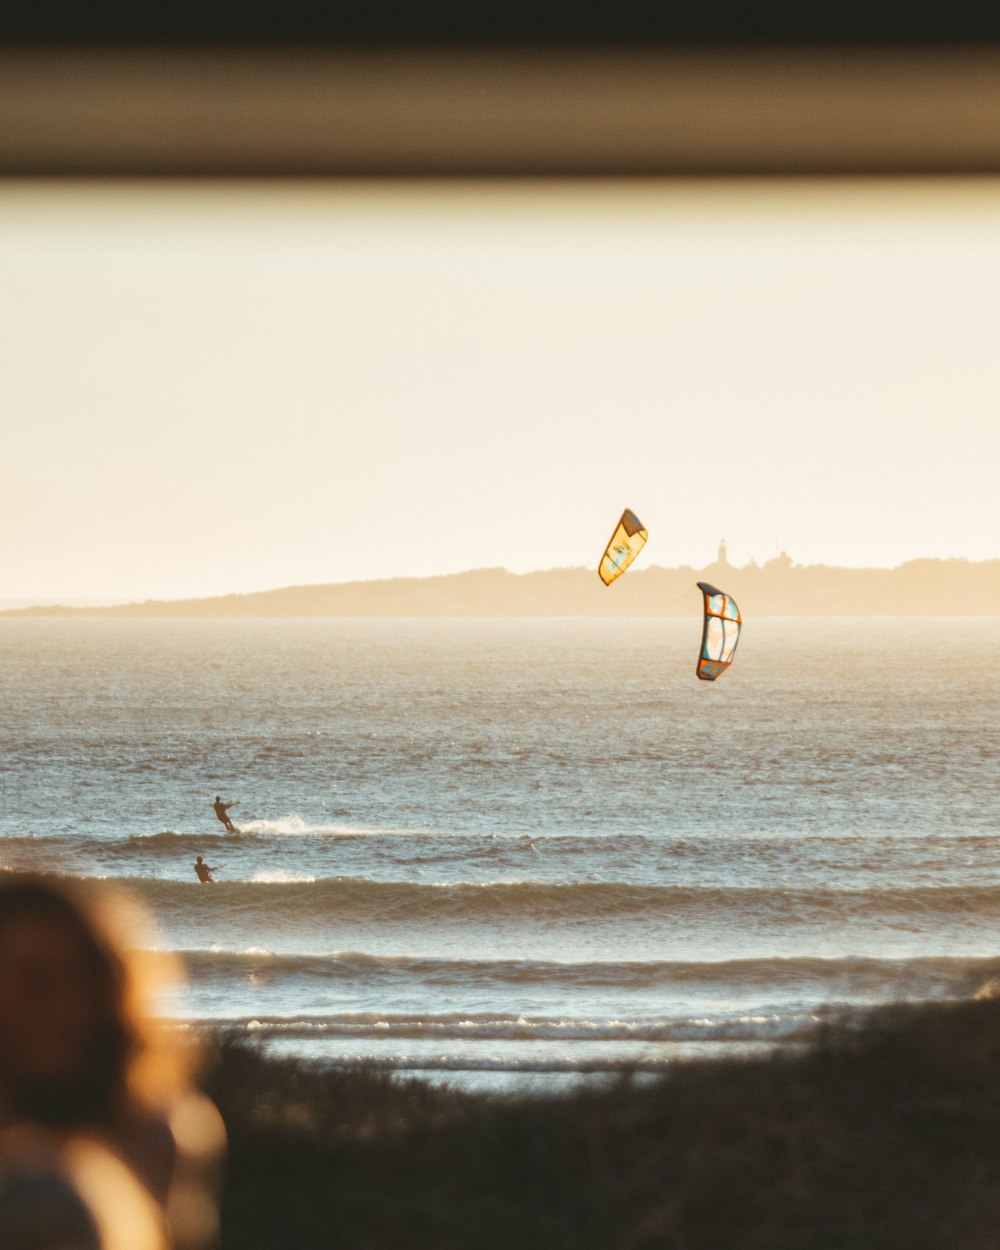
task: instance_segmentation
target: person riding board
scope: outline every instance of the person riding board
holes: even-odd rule
[[[229,808],[238,804],[234,802],[224,803],[219,795],[216,795],[213,806],[216,816],[224,825],[228,832],[239,832],[228,815]]]
[[[215,883],[211,873],[218,870],[223,866],[210,866],[204,863],[202,855],[198,855],[194,865],[194,869],[201,883]]]

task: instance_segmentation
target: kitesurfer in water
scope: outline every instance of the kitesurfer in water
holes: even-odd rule
[[[218,870],[220,866],[213,867],[204,863],[202,855],[198,855],[194,865],[194,869],[201,883],[215,883],[211,873]]]
[[[216,794],[213,806],[216,816],[224,825],[228,832],[239,832],[233,823],[228,813],[229,809],[236,804],[234,802],[224,803],[219,795]]]

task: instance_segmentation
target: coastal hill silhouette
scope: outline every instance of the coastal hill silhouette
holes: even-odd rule
[[[45,617],[72,616],[133,618],[346,617],[545,617],[562,616],[651,617],[699,615],[702,607],[696,581],[712,582],[737,598],[745,616],[1000,616],[1000,560],[975,562],[964,559],[916,559],[890,569],[799,565],[784,553],[764,563],[737,567],[720,560],[698,570],[690,566],[632,568],[611,587],[605,587],[591,568],[563,568],[519,574],[498,567],[445,575],[297,586],[256,592],[183,600],[152,600],[115,605],[75,607],[50,605],[11,609],[0,615]]]

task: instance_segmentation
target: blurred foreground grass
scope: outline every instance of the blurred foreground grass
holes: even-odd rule
[[[607,1086],[583,1083],[568,1094],[489,1097],[373,1071],[339,1071],[265,1057],[249,1046],[218,1039],[205,1084],[228,1125],[230,1156],[222,1209],[223,1250],[483,1250],[780,1250],[997,1249],[1000,1245],[1000,1000],[887,1009],[821,1029],[809,1048],[768,1058],[681,1063],[655,1082],[624,1077]]]

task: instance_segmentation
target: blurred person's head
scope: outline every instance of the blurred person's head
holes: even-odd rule
[[[134,898],[119,891],[29,875],[0,873],[0,1136],[15,1141],[19,1125],[57,1131],[62,1142],[92,1140],[97,1132],[163,1208],[177,1245],[199,1245],[210,1240],[215,1220],[214,1191],[224,1138],[217,1111],[195,1088],[191,1077],[191,1048],[177,1045],[172,1033],[154,1020],[155,993],[180,978],[172,957],[149,949],[155,940],[147,917]],[[0,1163],[11,1155],[0,1139]]]
[[[106,890],[98,897],[43,878],[14,875],[0,881],[0,1104],[6,1104],[6,1115],[62,1124],[97,1122],[111,1118],[126,1098],[153,1107],[168,1092],[160,1086],[170,1067],[178,1078],[177,1057],[162,1039],[154,1039],[149,1015],[152,966],[148,957],[133,949],[141,917],[135,906]]]

